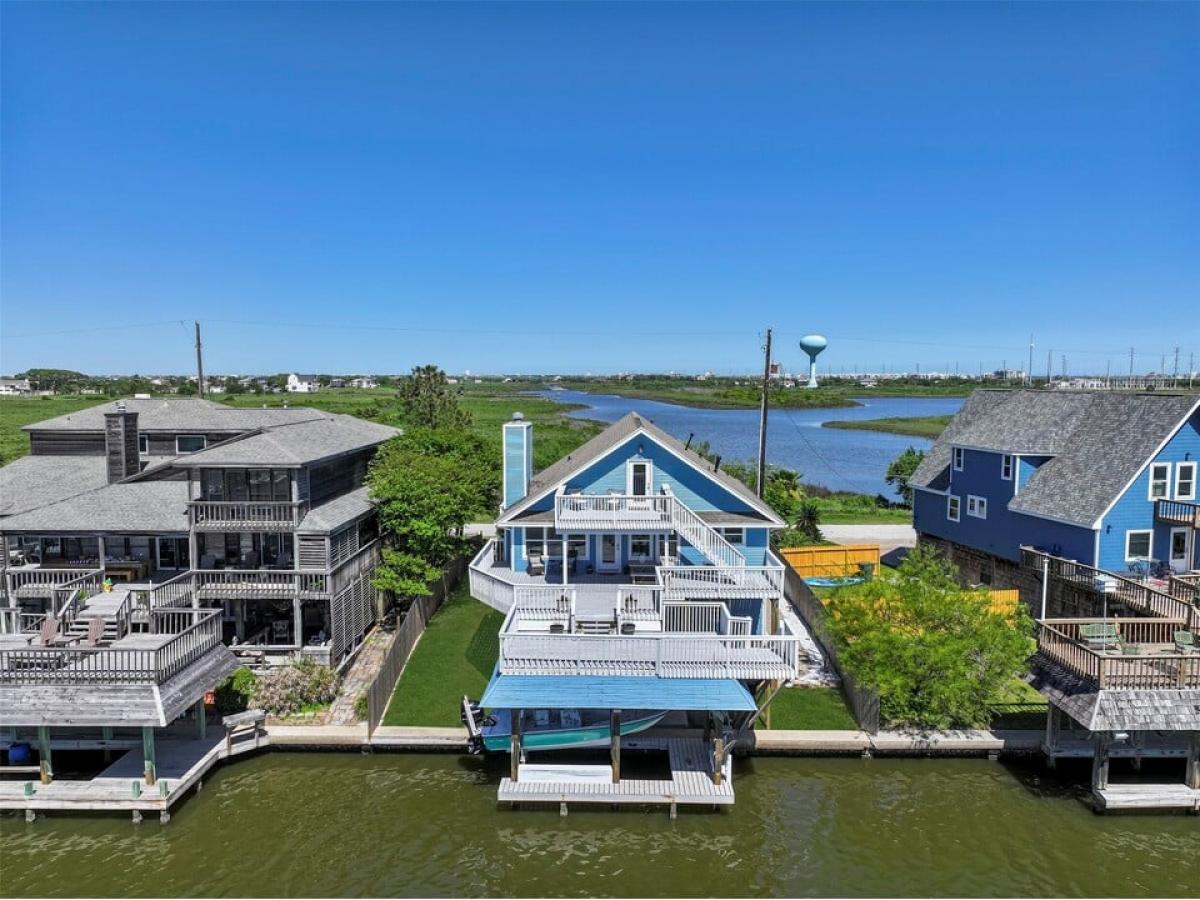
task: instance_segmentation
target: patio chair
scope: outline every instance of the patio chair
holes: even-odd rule
[[[1190,631],[1186,630],[1176,630],[1173,635],[1174,643],[1176,651],[1180,653],[1185,654],[1200,652],[1200,646],[1197,646],[1194,634]]]
[[[104,619],[98,615],[89,620],[88,630],[86,635],[82,641],[82,646],[87,647],[97,647],[104,634],[106,624]]]
[[[1120,641],[1119,646],[1120,651],[1123,656],[1137,656],[1141,654],[1141,649],[1139,645],[1123,642],[1125,641]]]
[[[529,555],[528,562],[528,573],[531,575],[545,575],[545,564],[543,556],[535,553]]]
[[[60,625],[60,621],[52,613],[47,613],[40,630],[39,637],[39,642],[41,646],[49,647],[55,645],[58,641]]]

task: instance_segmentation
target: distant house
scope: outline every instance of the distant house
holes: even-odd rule
[[[914,525],[922,542],[943,547],[971,581],[1011,585],[1016,580],[1022,545],[1112,572],[1127,573],[1132,566],[1187,572],[1200,568],[1200,510],[1197,485],[1200,463],[1200,401],[1195,396],[982,389],[971,395],[914,473]]]
[[[7,396],[28,395],[32,393],[32,388],[29,380],[22,378],[0,378],[0,396]]]
[[[369,376],[362,376],[349,380],[348,385],[353,388],[367,390],[378,387],[378,382],[373,378]]]
[[[314,393],[320,390],[319,380],[315,374],[297,374],[293,373],[288,375],[286,390],[291,393]]]

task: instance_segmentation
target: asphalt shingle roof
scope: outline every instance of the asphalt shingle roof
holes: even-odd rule
[[[320,533],[331,532],[371,511],[373,507],[369,497],[369,488],[364,486],[312,507],[306,514],[296,530],[302,533]]]
[[[104,413],[116,411],[118,402],[124,404],[127,411],[138,412],[138,431],[180,432],[185,431],[247,431],[266,426],[317,419],[328,414],[310,408],[237,408],[224,406],[202,398],[158,398],[145,399],[131,398],[101,404],[23,427],[24,431],[104,431]]]
[[[146,532],[186,532],[188,528],[187,509],[189,485],[187,480],[170,480],[127,481],[110,484],[4,518],[0,522],[5,531],[36,531],[59,532],[84,531]]]
[[[65,456],[35,455],[22,457],[0,468],[0,517],[12,515],[62,500],[68,497],[92,490],[107,483],[106,462],[104,456]]]
[[[522,510],[577,470],[600,458],[642,429],[662,445],[671,449],[740,497],[752,508],[762,513],[764,519],[770,523],[783,524],[771,508],[756,496],[752,490],[741,481],[714,467],[713,463],[701,456],[636,412],[631,412],[569,454],[533,476],[528,494],[503,513],[498,522],[502,523],[517,516]]]
[[[1039,467],[1007,506],[1012,511],[1058,519],[1091,528],[1169,436],[1187,419],[1200,402],[1195,396],[1091,392],[1064,392],[979,390],[972,395],[918,467],[910,483],[940,491],[949,486],[951,448],[957,445],[1008,453],[1054,457]]]
[[[207,449],[173,458],[163,465],[202,466],[234,466],[301,465],[356,450],[371,447],[398,435],[400,431],[393,427],[365,421],[348,415],[322,413],[319,418],[295,423],[275,425],[211,446]]]

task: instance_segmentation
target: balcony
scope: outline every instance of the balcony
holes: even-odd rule
[[[1176,642],[1176,632],[1196,634],[1180,622],[1149,618],[1107,619],[1049,619],[1038,622],[1038,661],[1052,664],[1090,682],[1099,689],[1200,689],[1200,651],[1183,649]],[[1086,636],[1087,626],[1105,626],[1102,638]]]
[[[1155,501],[1154,513],[1156,522],[1200,529],[1200,503],[1160,499]]]
[[[190,528],[202,532],[252,531],[287,531],[297,527],[307,511],[307,503],[300,501],[207,501],[200,500],[188,502]]]
[[[559,532],[600,530],[612,532],[648,532],[671,529],[671,505],[673,498],[668,495],[591,495],[558,493],[555,498],[555,527]]]

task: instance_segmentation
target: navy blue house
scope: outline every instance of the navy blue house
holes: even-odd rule
[[[1022,545],[1120,574],[1143,565],[1181,573],[1200,568],[1200,509],[1197,484],[1200,461],[1200,403],[1195,396],[1085,392],[979,390],[973,394],[934,445],[914,475],[914,525],[922,541],[946,548],[973,581],[990,583],[1019,562]]]

